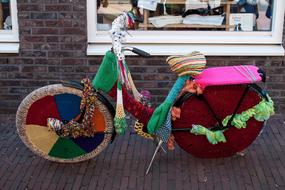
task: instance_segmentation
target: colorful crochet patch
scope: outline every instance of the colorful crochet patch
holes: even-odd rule
[[[49,153],[49,156],[60,158],[64,158],[66,159],[70,158],[74,158],[82,155],[87,153],[84,150],[76,144],[70,139],[63,138],[59,138]]]
[[[179,76],[187,75],[194,76],[199,74],[202,72],[206,65],[206,61],[205,57],[202,53],[196,51],[184,56],[172,56],[168,57],[166,61],[170,66],[171,71],[175,72]]]
[[[26,133],[31,143],[43,152],[47,154],[49,153],[52,148],[59,138],[57,134],[48,130],[49,129],[45,126],[35,125],[26,125]]]

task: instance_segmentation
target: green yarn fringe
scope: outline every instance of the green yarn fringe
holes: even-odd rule
[[[226,143],[226,139],[223,133],[223,131],[219,130],[221,131],[212,131],[200,125],[193,125],[191,131],[191,133],[198,135],[205,135],[210,143],[212,144],[216,144],[220,142]]]
[[[268,99],[268,101],[267,101],[264,99],[258,104],[251,108],[245,111],[240,114],[236,114],[231,123],[231,125],[232,125],[239,129],[244,128],[246,128],[246,122],[252,117],[253,117],[258,121],[264,121],[268,120],[270,116],[274,115],[274,104],[271,98],[267,95]],[[223,126],[227,126],[228,123],[232,115],[228,115],[222,122]]]
[[[114,120],[114,124],[116,133],[119,134],[124,134],[127,127],[127,123],[125,118],[119,118],[115,117]]]
[[[238,129],[246,128],[247,126],[247,122],[250,118],[254,117],[257,121],[264,121],[268,120],[270,116],[274,115],[274,104],[271,98],[267,94],[268,101],[264,99],[259,103],[252,108],[249,109],[245,111],[240,114],[236,114],[233,119],[231,123],[231,125],[232,125]],[[203,126],[199,125],[193,125],[191,130],[190,132],[196,135],[205,135],[210,143],[212,144],[216,144],[219,142],[226,142],[226,139],[223,133],[226,130],[212,131]],[[222,122],[223,126],[226,127],[232,115],[228,115]]]

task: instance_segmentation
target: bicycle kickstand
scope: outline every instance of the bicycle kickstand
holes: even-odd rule
[[[160,140],[159,138],[154,138],[153,143],[156,145],[154,146],[158,146],[158,144]],[[166,154],[167,154],[167,152],[163,146],[160,146],[161,150]]]
[[[153,162],[156,155],[163,142],[162,140],[159,140],[158,144],[155,150],[149,165],[146,172],[146,176],[148,174]]]

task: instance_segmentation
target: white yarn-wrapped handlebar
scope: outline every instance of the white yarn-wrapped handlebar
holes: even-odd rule
[[[116,55],[119,60],[124,60],[125,58],[125,56],[122,51],[123,47],[122,43],[125,42],[126,38],[125,38],[127,33],[126,30],[128,28],[129,22],[127,13],[124,12],[116,18],[112,23],[112,27],[110,31],[109,32],[110,35],[112,40],[112,45],[113,51]]]

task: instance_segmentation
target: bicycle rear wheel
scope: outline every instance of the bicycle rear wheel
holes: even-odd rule
[[[224,157],[230,156],[243,150],[251,144],[261,132],[264,122],[256,121],[253,117],[247,121],[247,127],[242,129],[238,129],[232,126],[224,132],[225,137],[227,141],[224,143],[219,143],[214,145],[208,142],[206,136],[202,135],[197,135],[190,133],[190,131],[174,131],[175,140],[180,147],[187,152],[197,157],[207,158]],[[222,120],[227,116],[233,114],[236,106],[246,87],[246,85],[228,85],[226,86],[210,86],[205,89],[203,96],[209,103],[210,106],[218,118]],[[173,122],[173,129],[182,128],[192,128],[192,124],[201,125],[207,128],[214,127],[217,123],[217,121],[213,115],[209,110],[208,106],[199,98],[193,94],[187,97],[180,106],[181,110],[181,118]],[[260,93],[252,87],[250,87],[241,104],[237,112],[240,113],[258,104],[262,100]]]
[[[99,129],[101,133],[96,134],[92,137],[64,138],[60,137],[54,132],[48,130],[47,123],[47,118],[55,118],[65,122],[67,122],[76,117],[80,112],[80,104],[82,93],[82,91],[75,88],[67,87],[60,84],[56,84],[54,85],[49,85],[38,89],[29,94],[21,103],[18,109],[16,117],[16,125],[19,136],[28,148],[38,155],[46,159],[57,162],[70,163],[84,161],[94,157],[107,147],[111,139],[113,131],[113,121],[112,116],[107,107],[102,102],[97,99],[95,103],[94,117],[92,119],[92,127]]]

